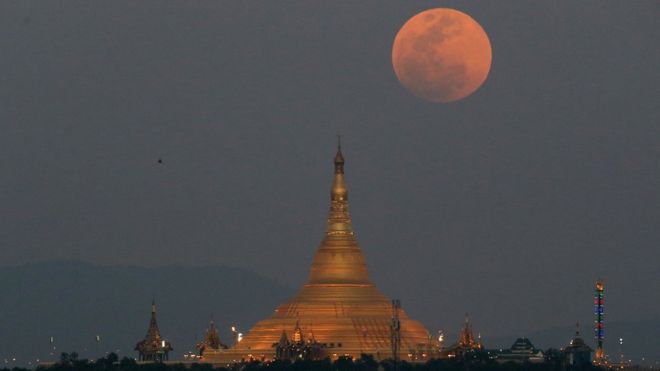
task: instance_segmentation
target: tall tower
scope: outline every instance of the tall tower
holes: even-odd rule
[[[596,282],[594,299],[595,331],[595,339],[597,343],[597,349],[596,347],[594,362],[601,365],[604,361],[604,352],[603,348],[604,334],[604,282],[600,279]]]

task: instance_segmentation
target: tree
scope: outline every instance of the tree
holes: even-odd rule
[[[119,363],[119,366],[122,371],[134,370],[133,369],[137,368],[137,364],[135,360],[131,358],[125,357],[123,357]]]
[[[112,352],[105,357],[105,359],[111,364],[112,364],[119,361],[118,355],[116,353]]]
[[[363,353],[358,360],[355,361],[355,369],[358,371],[377,371],[379,364],[374,359],[373,355]]]
[[[333,366],[334,370],[339,371],[353,371],[354,369],[354,364],[352,358],[347,356],[341,356],[334,362]]]

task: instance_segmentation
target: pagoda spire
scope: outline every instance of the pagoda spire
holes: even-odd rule
[[[334,178],[331,190],[331,203],[327,221],[326,238],[346,238],[353,239],[354,237],[349,211],[348,196],[348,191],[345,183],[344,174],[344,167],[345,161],[341,149],[341,142],[339,140],[338,145],[337,152],[334,159]]]
[[[334,178],[332,184],[330,198],[330,204],[325,235],[315,255],[311,268],[309,284],[345,284],[372,285],[368,277],[368,272],[364,257],[355,237],[349,212],[348,193],[344,176],[344,169],[345,161],[339,141],[334,159]]]
[[[304,337],[303,332],[300,326],[299,321],[300,320],[296,320],[295,328],[294,329],[292,341],[298,343],[300,342],[304,342]]]
[[[223,344],[220,340],[217,328],[213,319],[209,323],[209,324],[204,337],[202,341],[195,345],[198,350],[201,357],[203,356],[207,349],[212,349],[216,349],[214,350],[223,349],[228,349],[227,345]]]
[[[149,326],[147,333],[147,338],[159,341],[161,337],[157,322],[156,313],[156,308],[155,299],[153,299],[152,302],[151,310],[151,314]]]
[[[459,336],[458,344],[460,347],[472,349],[480,349],[481,345],[478,338],[476,340],[473,332],[468,313],[465,313],[464,325]]]
[[[137,343],[134,349],[139,352],[139,360],[150,360],[159,361],[166,360],[168,356],[168,352],[173,349],[169,341],[162,339],[159,328],[157,323],[155,298],[154,300],[153,298],[151,308],[151,315],[148,329],[145,338],[141,341]]]

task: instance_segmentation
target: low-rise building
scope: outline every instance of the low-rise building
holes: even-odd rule
[[[513,344],[510,349],[505,349],[497,354],[497,362],[502,363],[510,362],[523,363],[541,363],[545,360],[543,351],[534,347],[529,338],[518,338]]]

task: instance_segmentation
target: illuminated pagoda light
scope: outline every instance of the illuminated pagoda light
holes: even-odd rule
[[[596,282],[594,299],[595,333],[595,338],[597,345],[594,358],[594,363],[598,365],[603,365],[607,363],[605,356],[603,347],[604,337],[604,282],[600,279]]]
[[[144,339],[136,344],[134,350],[138,351],[139,354],[138,361],[153,361],[160,362],[168,360],[168,355],[173,349],[169,341],[162,339],[158,326],[156,316],[156,306],[154,300],[152,304],[151,316],[148,330]]]
[[[483,346],[478,338],[474,336],[468,314],[466,312],[464,324],[459,335],[458,342],[449,347],[448,352],[449,357],[461,357],[466,355],[466,353],[482,350]]]
[[[204,352],[208,349],[227,349],[228,347],[227,345],[223,344],[220,340],[218,331],[214,321],[211,320],[207,329],[203,340],[197,344],[196,343],[196,348],[199,352],[199,356],[203,356]]]
[[[232,325],[230,329],[231,333],[232,341],[232,346],[234,346],[239,343],[242,339],[243,334],[239,332],[237,327],[236,325]]]
[[[283,337],[283,329],[295,328],[297,322],[304,333],[309,333],[313,324],[314,339],[320,346],[319,358],[329,357],[333,359],[343,356],[358,358],[363,354],[373,355],[375,359],[391,358],[392,340],[391,332],[392,314],[391,301],[379,291],[369,278],[366,262],[354,233],[349,212],[348,193],[344,176],[344,157],[339,146],[334,161],[334,180],[331,188],[330,207],[325,235],[314,257],[308,281],[293,298],[278,307],[270,317],[260,321],[235,345],[225,350],[206,350],[202,361],[217,364],[227,364],[254,359],[273,360],[276,356],[276,343],[284,340],[291,341],[291,336]],[[402,360],[423,362],[436,354],[439,345],[422,324],[408,317],[401,308],[398,312],[400,327],[400,345],[397,356]]]

